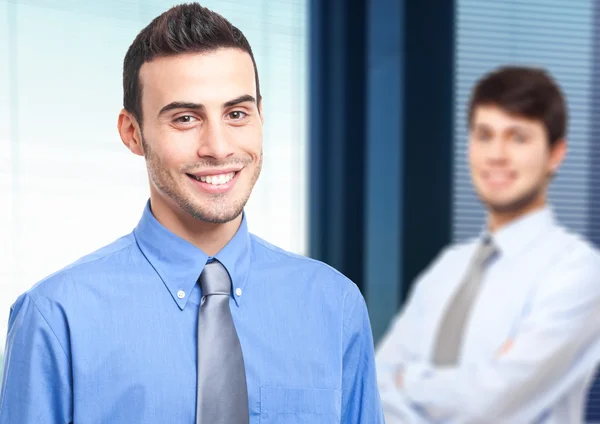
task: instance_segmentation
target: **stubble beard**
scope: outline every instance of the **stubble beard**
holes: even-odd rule
[[[142,143],[149,176],[152,184],[175,203],[179,208],[199,221],[215,224],[224,224],[237,218],[243,211],[250,197],[252,190],[260,175],[262,167],[263,157],[262,151],[246,192],[240,199],[228,202],[229,193],[215,194],[207,201],[202,204],[194,198],[193,194],[186,191],[184,187],[165,169],[160,159],[152,150],[142,134]],[[239,159],[227,162],[227,165],[236,164],[246,166],[250,164],[252,160]],[[224,166],[223,162],[211,161],[203,161],[204,166]],[[199,164],[194,164],[196,170]],[[192,168],[187,166],[184,168]]]
[[[492,213],[502,215],[517,214],[522,211],[526,210],[536,202],[544,188],[540,186],[536,186],[519,197],[510,201],[501,203],[502,202],[494,202],[481,198],[483,202]]]

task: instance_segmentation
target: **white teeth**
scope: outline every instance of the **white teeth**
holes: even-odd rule
[[[214,185],[220,185],[224,184],[228,182],[235,176],[235,172],[230,172],[232,173],[209,176],[200,176],[198,179],[203,182]]]

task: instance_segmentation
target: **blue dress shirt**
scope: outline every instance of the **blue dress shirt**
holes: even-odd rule
[[[197,318],[202,295],[197,280],[209,257],[199,249],[170,232],[153,217],[148,204],[138,225],[133,232],[47,278],[19,297],[10,312],[4,374],[0,396],[0,424],[58,423],[136,423],[195,423]],[[248,233],[245,217],[236,235],[215,257],[225,266],[232,278],[233,289],[230,306],[244,354],[248,388],[250,424],[384,423],[376,381],[372,334],[364,301],[356,285],[333,269],[317,261],[286,252]]]

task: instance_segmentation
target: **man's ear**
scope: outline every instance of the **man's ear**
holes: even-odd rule
[[[144,151],[143,147],[141,130],[139,124],[133,115],[123,108],[119,114],[117,127],[123,144],[133,153],[140,156],[144,156]]]
[[[567,153],[567,141],[564,139],[560,139],[551,147],[550,156],[550,175],[553,176],[555,175],[562,163]]]

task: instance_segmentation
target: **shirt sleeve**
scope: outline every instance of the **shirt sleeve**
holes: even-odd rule
[[[36,423],[65,424],[72,422],[72,398],[71,369],[68,357],[52,329],[29,295],[24,293],[12,307],[10,313],[6,347],[3,379],[0,391],[0,424],[32,424]]]
[[[411,402],[423,410],[432,422],[442,419],[461,424],[487,422],[493,418],[495,422],[533,422],[548,408],[565,395],[572,386],[594,371],[600,356],[600,268],[596,254],[583,257],[570,258],[561,270],[554,272],[551,278],[541,284],[529,314],[523,321],[510,349],[487,363],[451,368],[428,368],[408,366],[404,375],[404,392]]]
[[[366,424],[384,424],[383,414],[377,386],[372,332],[365,302],[357,287],[353,285],[353,290],[347,295],[344,306],[343,353],[342,400],[342,418],[341,423]]]

